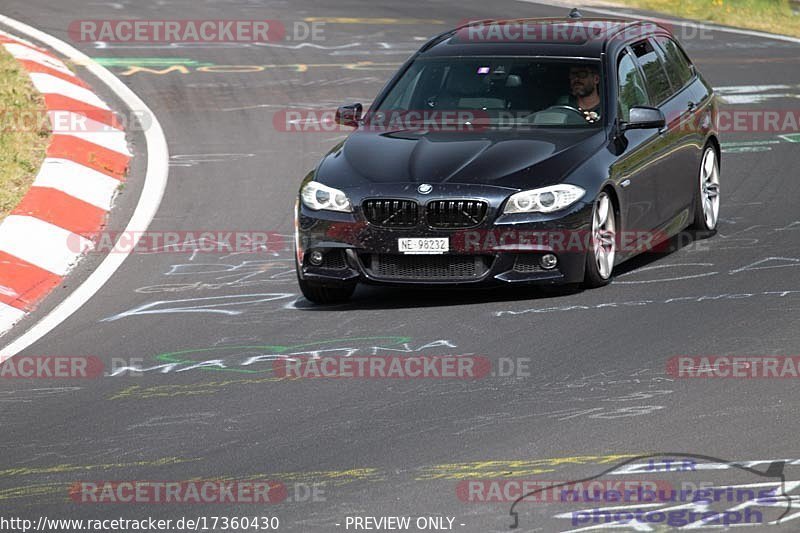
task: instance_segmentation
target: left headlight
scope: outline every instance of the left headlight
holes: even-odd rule
[[[552,186],[516,193],[509,198],[504,209],[504,214],[521,213],[549,213],[565,208],[581,199],[585,194],[585,190],[577,186],[566,184]]]
[[[352,205],[345,193],[337,189],[322,184],[318,182],[311,181],[302,188],[301,193],[301,199],[304,205],[313,210],[327,210],[343,212],[352,212]]]

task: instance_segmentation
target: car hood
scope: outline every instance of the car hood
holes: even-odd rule
[[[439,183],[492,185],[519,189],[558,183],[573,169],[605,144],[605,135],[601,129],[571,130],[518,130],[487,133],[457,133],[404,131],[377,133],[358,130],[326,155],[318,169],[315,179],[337,188],[360,187],[383,183]]]

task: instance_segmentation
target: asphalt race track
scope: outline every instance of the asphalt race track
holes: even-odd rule
[[[797,355],[800,351],[800,209],[800,144],[773,132],[731,132],[723,137],[721,222],[717,237],[684,244],[671,253],[651,253],[619,268],[611,286],[591,291],[420,291],[360,287],[350,305],[315,307],[298,295],[291,248],[292,211],[299,182],[343,133],[281,131],[272,118],[288,108],[328,111],[348,101],[368,104],[396,68],[427,38],[466,19],[564,15],[567,9],[514,1],[256,0],[3,0],[2,13],[63,39],[105,64],[149,105],[164,127],[172,160],[168,186],[151,231],[268,230],[287,237],[283,249],[261,254],[191,253],[133,254],[95,297],[24,354],[96,355],[111,369],[127,366],[152,370],[67,382],[0,379],[0,508],[4,516],[67,518],[279,517],[282,532],[348,531],[347,516],[451,517],[453,530],[479,533],[509,530],[511,501],[465,502],[464,482],[489,479],[569,481],[599,475],[631,456],[657,454],[718,457],[718,468],[645,470],[605,479],[651,479],[722,486],[764,483],[770,479],[726,463],[735,462],[766,470],[772,460],[784,460],[787,500],[760,507],[766,521],[777,519],[800,492],[800,458],[797,383],[791,379],[674,379],[665,372],[669,358],[680,355]],[[707,79],[725,95],[736,95],[724,109],[796,110],[800,89],[800,44],[732,33],[713,31],[680,39]],[[277,19],[289,23],[310,18],[324,22],[324,41],[266,46],[209,44],[201,46],[73,43],[66,33],[71,21],[83,19]],[[334,354],[481,355],[514,370],[478,380],[276,379],[259,355],[320,352]],[[287,486],[288,500],[274,504],[76,504],[68,492],[77,481],[192,480],[276,480]],[[569,511],[593,506],[526,502],[517,507],[521,531],[566,531],[588,526],[569,519]],[[137,160],[111,225],[122,228],[141,187],[144,158],[141,139],[133,138]],[[2,340],[10,341],[62,299],[99,259],[90,258],[34,315]],[[779,524],[753,524],[757,531],[798,531],[800,501]]]

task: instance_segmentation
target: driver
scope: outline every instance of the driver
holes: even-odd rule
[[[571,94],[568,96],[563,96],[557,101],[556,105],[566,105],[574,108],[582,113],[587,122],[592,123],[598,122],[601,117],[601,102],[599,93],[600,81],[600,76],[598,68],[593,65],[575,65],[570,68],[569,77]]]

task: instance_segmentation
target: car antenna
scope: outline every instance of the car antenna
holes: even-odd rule
[[[578,8],[573,8],[570,12],[569,14],[569,18],[572,19],[580,19],[584,17]]]

